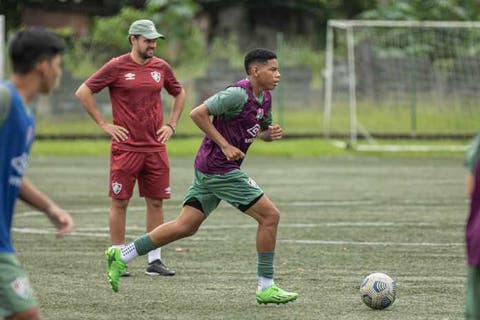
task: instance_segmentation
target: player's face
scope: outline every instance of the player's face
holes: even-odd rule
[[[152,58],[154,54],[154,52],[156,48],[157,39],[155,39],[149,40],[142,36],[141,36],[136,39],[134,37],[132,43],[134,48],[139,56],[146,60]]]
[[[268,90],[273,90],[278,84],[280,80],[280,75],[278,61],[277,59],[270,59],[264,64],[259,64],[256,72],[257,80],[262,86]]]
[[[61,61],[61,55],[57,54],[51,59],[47,59],[41,62],[40,63],[39,68],[41,76],[41,80],[40,93],[47,94],[54,90],[59,86],[62,74]]]

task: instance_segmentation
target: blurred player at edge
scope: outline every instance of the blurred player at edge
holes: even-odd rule
[[[26,168],[29,151],[34,139],[35,121],[31,113],[29,105],[40,94],[47,94],[57,87],[61,77],[61,54],[65,48],[63,40],[43,29],[29,29],[18,32],[10,43],[9,52],[13,71],[10,81],[0,81],[0,216],[1,220],[0,229],[0,318],[10,319],[41,319],[39,309],[26,273],[17,258],[11,239],[11,229],[16,199],[18,197],[29,205],[43,212],[57,229],[56,237],[60,238],[72,231],[73,223],[71,216],[62,209],[53,201],[34,186],[24,175]]]
[[[298,294],[284,291],[273,283],[274,268],[273,264],[277,230],[280,218],[280,212],[254,180],[241,170],[240,166],[249,147],[257,137],[265,141],[274,141],[282,138],[282,128],[278,125],[272,125],[271,108],[271,95],[269,90],[273,90],[279,83],[280,75],[276,53],[265,49],[254,49],[245,56],[245,67],[248,77],[211,97],[191,111],[190,116],[197,126],[206,134],[195,159],[195,170],[193,183],[186,193],[181,213],[175,220],[160,226],[121,249],[108,248],[107,252],[108,278],[113,290],[118,292],[118,279],[127,263],[155,248],[194,234],[203,222],[218,205],[220,201],[224,200],[256,220],[258,224],[256,243],[257,253],[257,271],[258,277],[256,298],[258,303],[285,303],[297,299]]]
[[[146,207],[146,231],[149,232],[164,222],[163,199],[170,199],[170,171],[166,143],[175,132],[176,124],[183,110],[186,94],[167,62],[154,56],[154,51],[157,45],[157,39],[165,37],[158,32],[151,20],[137,20],[130,25],[128,39],[131,45],[131,52],[112,59],[83,83],[75,93],[91,117],[112,139],[110,165],[110,180],[109,195],[111,199],[109,222],[112,247],[122,248],[125,243],[126,215],[127,208],[137,179],[140,197],[145,197]],[[172,276],[176,273],[162,262],[160,248],[149,251],[146,274]],[[113,123],[107,123],[98,108],[93,95],[107,86],[109,90],[113,117]],[[172,110],[168,121],[164,123],[161,95],[162,87],[174,98]],[[129,275],[126,270],[122,276]]]
[[[467,177],[467,193],[470,198],[470,210],[465,231],[465,237],[467,253],[467,282],[466,305],[466,320],[480,320],[480,161],[479,157],[480,153],[480,134],[477,134],[466,154],[465,160],[465,164],[469,170]]]

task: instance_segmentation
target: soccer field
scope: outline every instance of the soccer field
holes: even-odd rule
[[[460,159],[344,157],[320,158],[273,158],[251,157],[246,159],[244,168],[266,192],[282,212],[275,261],[276,282],[285,289],[299,293],[299,300],[285,305],[257,305],[255,299],[256,282],[255,221],[229,206],[222,203],[193,237],[181,240],[164,247],[162,255],[166,263],[178,272],[173,278],[144,276],[146,257],[141,257],[130,265],[131,277],[120,279],[120,293],[114,293],[106,281],[104,251],[109,244],[107,213],[108,158],[37,157],[31,160],[27,176],[73,214],[76,224],[75,234],[57,242],[46,218],[22,204],[17,205],[13,236],[18,255],[29,274],[46,319],[347,319],[463,319],[466,272],[463,233],[468,207],[464,185],[466,171]],[[397,301],[388,310],[374,311],[365,306],[359,296],[359,285],[364,277],[373,271],[386,272],[398,283]],[[192,158],[171,158],[172,199],[165,203],[166,221],[177,217],[184,192],[192,180]],[[145,217],[143,201],[136,196],[131,201],[127,224],[127,234],[129,241],[144,233]]]

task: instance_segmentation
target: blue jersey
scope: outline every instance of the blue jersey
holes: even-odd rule
[[[16,199],[17,199],[25,170],[28,156],[31,145],[34,139],[34,127],[35,123],[33,118],[29,113],[18,92],[11,83],[0,81],[0,94],[5,96],[1,97],[0,102],[10,101],[6,106],[6,111],[3,123],[0,116],[0,252],[14,252],[11,237],[11,228]],[[11,97],[4,97],[8,95]]]

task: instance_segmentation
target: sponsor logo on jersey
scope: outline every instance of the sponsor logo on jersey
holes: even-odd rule
[[[22,183],[22,178],[26,169],[27,165],[27,159],[28,157],[26,153],[24,153],[20,156],[12,158],[10,163],[15,173],[9,176],[9,184],[15,187],[20,187]]]
[[[28,299],[32,297],[33,292],[29,281],[28,278],[24,277],[19,277],[21,278],[16,278],[11,284],[11,286],[13,290],[17,295],[23,299]]]
[[[254,126],[248,129],[247,128],[247,132],[253,137],[256,137],[258,134],[260,130],[260,126],[259,124],[255,124]]]
[[[117,195],[121,192],[122,188],[122,184],[121,184],[117,182],[113,182],[112,185],[112,189],[113,193]]]
[[[133,73],[128,73],[123,76],[125,76],[125,80],[135,80],[135,74]]]
[[[159,83],[161,79],[161,75],[160,73],[156,71],[152,71],[151,74],[151,75],[153,79],[154,80],[158,83]]]
[[[15,157],[11,159],[11,164],[14,169],[18,174],[23,176],[27,166],[27,159],[28,157],[26,153],[23,153],[21,156]]]

